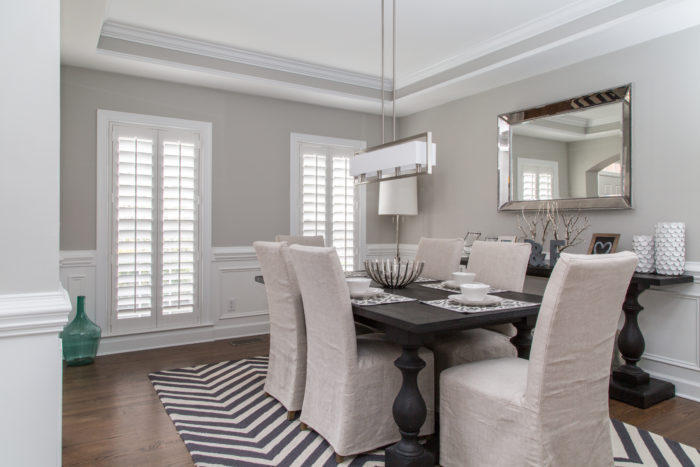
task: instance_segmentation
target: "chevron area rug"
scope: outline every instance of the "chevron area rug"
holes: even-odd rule
[[[274,399],[264,395],[263,389],[267,368],[267,356],[152,373],[149,377],[160,399],[197,466],[336,466],[333,450],[324,439],[311,430],[300,431],[298,420],[288,421],[284,407]],[[619,467],[636,466],[700,466],[700,452],[693,448],[613,419],[615,465]],[[378,450],[364,455],[345,459],[342,466],[384,466],[384,451]]]

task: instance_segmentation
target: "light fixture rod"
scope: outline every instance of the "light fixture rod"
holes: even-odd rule
[[[392,103],[393,125],[393,140],[396,140],[396,109],[395,105],[396,99],[396,84],[395,80],[396,72],[396,0],[393,0],[392,11],[393,15],[392,30],[393,35],[392,44]]]
[[[385,143],[385,104],[384,71],[384,52],[385,44],[384,39],[385,35],[384,30],[384,26],[385,4],[383,0],[381,2],[381,69],[381,82],[380,86],[381,110],[382,142],[382,144]]]

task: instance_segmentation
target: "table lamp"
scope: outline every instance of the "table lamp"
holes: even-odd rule
[[[417,177],[409,177],[380,182],[379,187],[378,215],[391,215],[395,216],[396,230],[396,252],[395,261],[400,262],[399,247],[400,215],[417,215],[418,211],[417,206]]]

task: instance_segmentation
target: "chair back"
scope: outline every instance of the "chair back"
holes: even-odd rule
[[[424,237],[420,239],[415,257],[415,261],[423,261],[424,265],[421,276],[437,280],[447,280],[451,278],[451,273],[457,271],[459,268],[463,246],[463,239],[459,238],[426,238]]]
[[[548,443],[562,444],[556,449],[574,452],[582,446],[596,445],[596,437],[609,436],[608,391],[610,366],[615,334],[623,301],[637,262],[637,256],[630,252],[600,255],[577,255],[563,253],[554,268],[545,291],[534,334],[529,363],[525,404],[539,415],[539,426],[547,435]]]
[[[300,410],[303,399],[306,367],[307,344],[304,313],[301,294],[291,260],[287,243],[255,241],[253,245],[257,255],[265,282],[265,288],[267,299],[270,324],[270,361],[268,374],[266,380],[266,390],[272,393],[290,410]]]
[[[296,244],[310,246],[318,246],[322,247],[325,246],[324,240],[324,236],[303,236],[281,235],[275,235],[275,242],[286,242],[290,245]]]
[[[472,244],[466,271],[476,273],[476,281],[488,284],[495,288],[518,292],[522,292],[530,256],[531,245],[527,243],[476,241]]]
[[[327,366],[342,367],[354,366],[357,360],[356,345],[356,337],[349,290],[345,281],[345,277],[336,250],[331,247],[314,247],[298,245],[291,245],[290,252],[301,292],[304,308],[307,333],[307,366],[309,370],[323,371],[321,367]]]

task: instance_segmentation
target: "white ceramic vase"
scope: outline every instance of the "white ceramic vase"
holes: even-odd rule
[[[680,275],[684,273],[685,267],[685,224],[681,222],[661,222],[656,224],[655,229],[655,265],[657,273],[665,275]]]
[[[632,247],[633,251],[638,257],[638,264],[636,268],[636,272],[645,273],[652,273],[655,269],[655,246],[654,237],[650,235],[634,235],[632,241]]]

